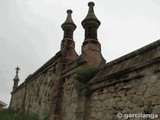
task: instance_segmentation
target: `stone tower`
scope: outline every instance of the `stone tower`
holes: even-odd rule
[[[61,52],[64,58],[68,60],[73,60],[77,58],[78,56],[76,52],[75,51],[75,43],[73,39],[73,33],[76,28],[76,26],[72,19],[71,13],[72,15],[72,10],[68,9],[70,10],[67,10],[67,14],[68,14],[66,19],[65,21],[61,26],[64,32],[63,39],[61,43]]]
[[[52,106],[51,109],[50,116],[49,120],[59,120],[61,108],[62,90],[61,88],[63,88],[62,72],[66,67],[67,63],[74,60],[78,57],[78,55],[75,50],[75,43],[73,39],[73,33],[76,28],[76,26],[72,19],[71,13],[72,15],[72,10],[68,9],[67,12],[67,17],[65,21],[61,26],[64,32],[63,39],[61,42],[61,48],[59,54],[60,52],[60,55],[55,65],[55,71],[56,75],[54,80],[53,95],[52,93],[53,98],[51,106]]]
[[[85,30],[85,37],[82,47],[82,58],[84,58],[90,66],[91,65],[97,66],[105,63],[105,60],[101,54],[101,46],[98,40],[97,35],[97,30],[101,23],[100,22],[95,15],[94,10],[94,8],[93,8],[95,4],[92,2],[90,2],[88,3],[89,9],[88,13],[86,17],[82,22],[82,25]]]
[[[13,80],[14,81],[13,90],[14,91],[18,86],[19,79],[18,75],[20,68],[18,67],[14,69],[16,69],[16,74]]]

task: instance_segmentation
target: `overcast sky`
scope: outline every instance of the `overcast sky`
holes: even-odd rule
[[[22,83],[28,75],[33,73],[60,50],[60,44],[63,37],[63,32],[61,28],[61,24],[65,21],[66,17],[66,10],[70,9],[74,10],[72,16],[77,28],[74,33],[74,38],[76,45],[76,50],[79,55],[81,52],[81,45],[84,39],[84,30],[81,25],[81,22],[85,17],[88,11],[88,5],[89,0],[0,0],[0,100],[9,104],[10,98],[10,93],[12,89],[13,83],[13,79],[15,76],[15,67],[19,66],[21,70],[19,74],[20,79],[20,83]],[[128,53],[142,47],[159,39],[160,37],[160,0],[93,0],[95,3],[95,7],[94,7],[97,18],[101,21],[101,25],[98,30],[98,39],[101,44],[102,48],[102,53],[104,57],[108,62]]]

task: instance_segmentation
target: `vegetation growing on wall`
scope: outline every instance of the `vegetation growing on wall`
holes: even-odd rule
[[[80,67],[76,72],[75,79],[79,81],[77,85],[76,86],[77,92],[82,95],[88,95],[89,94],[89,90],[90,86],[88,82],[90,80],[98,73],[98,68],[89,66],[82,66],[84,67]]]
[[[16,113],[16,111],[9,109],[2,109],[4,110],[0,110],[0,120],[39,120],[37,115],[35,114],[33,114],[27,113],[21,116]]]

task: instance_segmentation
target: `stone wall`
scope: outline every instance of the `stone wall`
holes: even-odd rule
[[[23,112],[27,112],[34,113],[38,114],[41,120],[43,120],[43,118],[46,114],[50,114],[50,120],[117,120],[117,113],[128,114],[136,114],[140,113],[149,114],[156,114],[160,115],[160,73],[160,42],[158,41],[122,57],[108,63],[104,65],[99,65],[99,71],[94,78],[89,81],[90,89],[89,87],[90,94],[84,95],[78,93],[76,89],[78,82],[74,77],[77,69],[82,66],[88,65],[87,61],[81,56],[74,60],[69,62],[65,59],[61,59],[58,57],[50,61],[49,61],[30,77],[26,79],[24,83],[17,88],[12,94],[11,108],[23,113]]]
[[[160,100],[159,102],[160,96],[160,59],[160,47],[156,47],[158,44],[158,42],[143,48],[132,53],[107,64],[104,68],[102,68],[98,76],[89,82],[93,85],[91,86],[92,94],[88,97],[87,106],[87,111],[86,120],[114,120],[118,119],[117,116],[118,113],[125,114],[137,114],[141,113],[146,114],[158,114],[160,117]],[[124,117],[121,118],[124,119]]]
[[[72,77],[74,76],[69,76],[71,77],[66,77],[63,85],[63,92],[62,107],[62,120],[75,120],[76,116],[75,112],[76,114],[77,104],[77,95],[78,97],[77,93],[76,88],[75,90],[76,80]]]
[[[11,98],[15,100],[12,100],[11,108],[15,109],[16,110],[21,113],[21,112],[30,113],[36,113],[41,119],[46,116],[48,116],[50,112],[50,108],[52,96],[52,91],[54,84],[55,73],[51,72],[50,68],[46,73],[43,73],[39,75],[30,81],[25,84],[22,84],[22,89],[17,89],[19,90],[15,91]]]
[[[67,10],[67,19],[61,26],[64,31],[64,36],[61,45],[60,51],[52,58],[30,76],[19,86],[18,85],[19,78],[18,77],[18,67],[14,81],[10,107],[22,114],[29,112],[30,113],[36,113],[40,118],[38,119],[43,120],[44,115],[49,115],[49,120],[117,120],[117,114],[137,113],[143,113],[147,114],[152,113],[160,114],[160,44],[160,40],[126,55],[106,64],[106,62],[101,53],[101,45],[98,40],[97,35],[97,30],[101,23],[100,22],[95,15],[93,8],[95,4],[92,2],[88,2],[89,9],[88,14],[82,22],[82,25],[85,31],[85,38],[82,44],[82,53],[79,57],[75,50],[75,43],[73,39],[73,32],[76,28],[71,16],[72,10]],[[86,65],[98,68],[98,73],[93,73],[96,75],[83,83],[83,80],[76,80],[74,76],[76,74],[76,70]],[[83,88],[81,92],[87,92],[87,94],[82,94],[77,91],[77,85],[79,85]]]
[[[19,111],[23,108],[25,93],[25,88],[23,87],[19,89],[15,92],[13,93],[12,94],[11,103],[10,107],[15,110],[18,111]]]
[[[59,60],[60,55],[59,51],[56,55],[47,62],[40,68],[32,74],[27,77],[24,82],[11,92],[12,96],[11,99],[10,108],[15,110],[19,113],[21,114],[28,113],[34,113],[38,115],[41,120],[43,120],[43,118],[48,116],[48,118],[50,114],[53,97],[54,82],[56,78],[57,75],[56,70],[58,70],[58,68],[56,68],[57,64],[58,59]]]
[[[160,97],[159,92],[160,94],[160,73],[152,73],[152,68],[157,66],[153,66],[145,70],[149,71],[150,69],[150,72],[146,73],[143,77],[137,78],[130,80],[126,81],[122,81],[118,83],[102,88],[96,90],[91,94],[90,99],[91,100],[87,101],[89,109],[89,114],[87,120],[112,120],[113,118],[117,118],[116,114],[120,113],[125,114],[133,113],[136,114],[140,113],[144,113],[148,114],[155,113],[160,115],[160,100],[159,102]]]
[[[26,111],[38,114],[41,118],[42,118],[47,115],[49,115],[50,111],[51,99],[52,93],[51,89],[52,90],[54,85],[53,81],[55,76],[55,73],[50,73],[52,72],[48,70],[47,73],[42,74],[37,77],[34,79],[29,83],[27,85],[26,97],[25,102],[25,111],[28,112]]]

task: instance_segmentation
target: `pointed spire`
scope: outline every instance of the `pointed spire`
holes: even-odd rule
[[[95,23],[93,24],[97,24],[97,29],[101,23],[100,22],[97,18],[94,12],[94,8],[92,8],[96,5],[95,4],[94,2],[89,2],[88,4],[89,8],[88,13],[86,17],[82,22],[82,26],[85,27],[86,24],[90,22]]]

